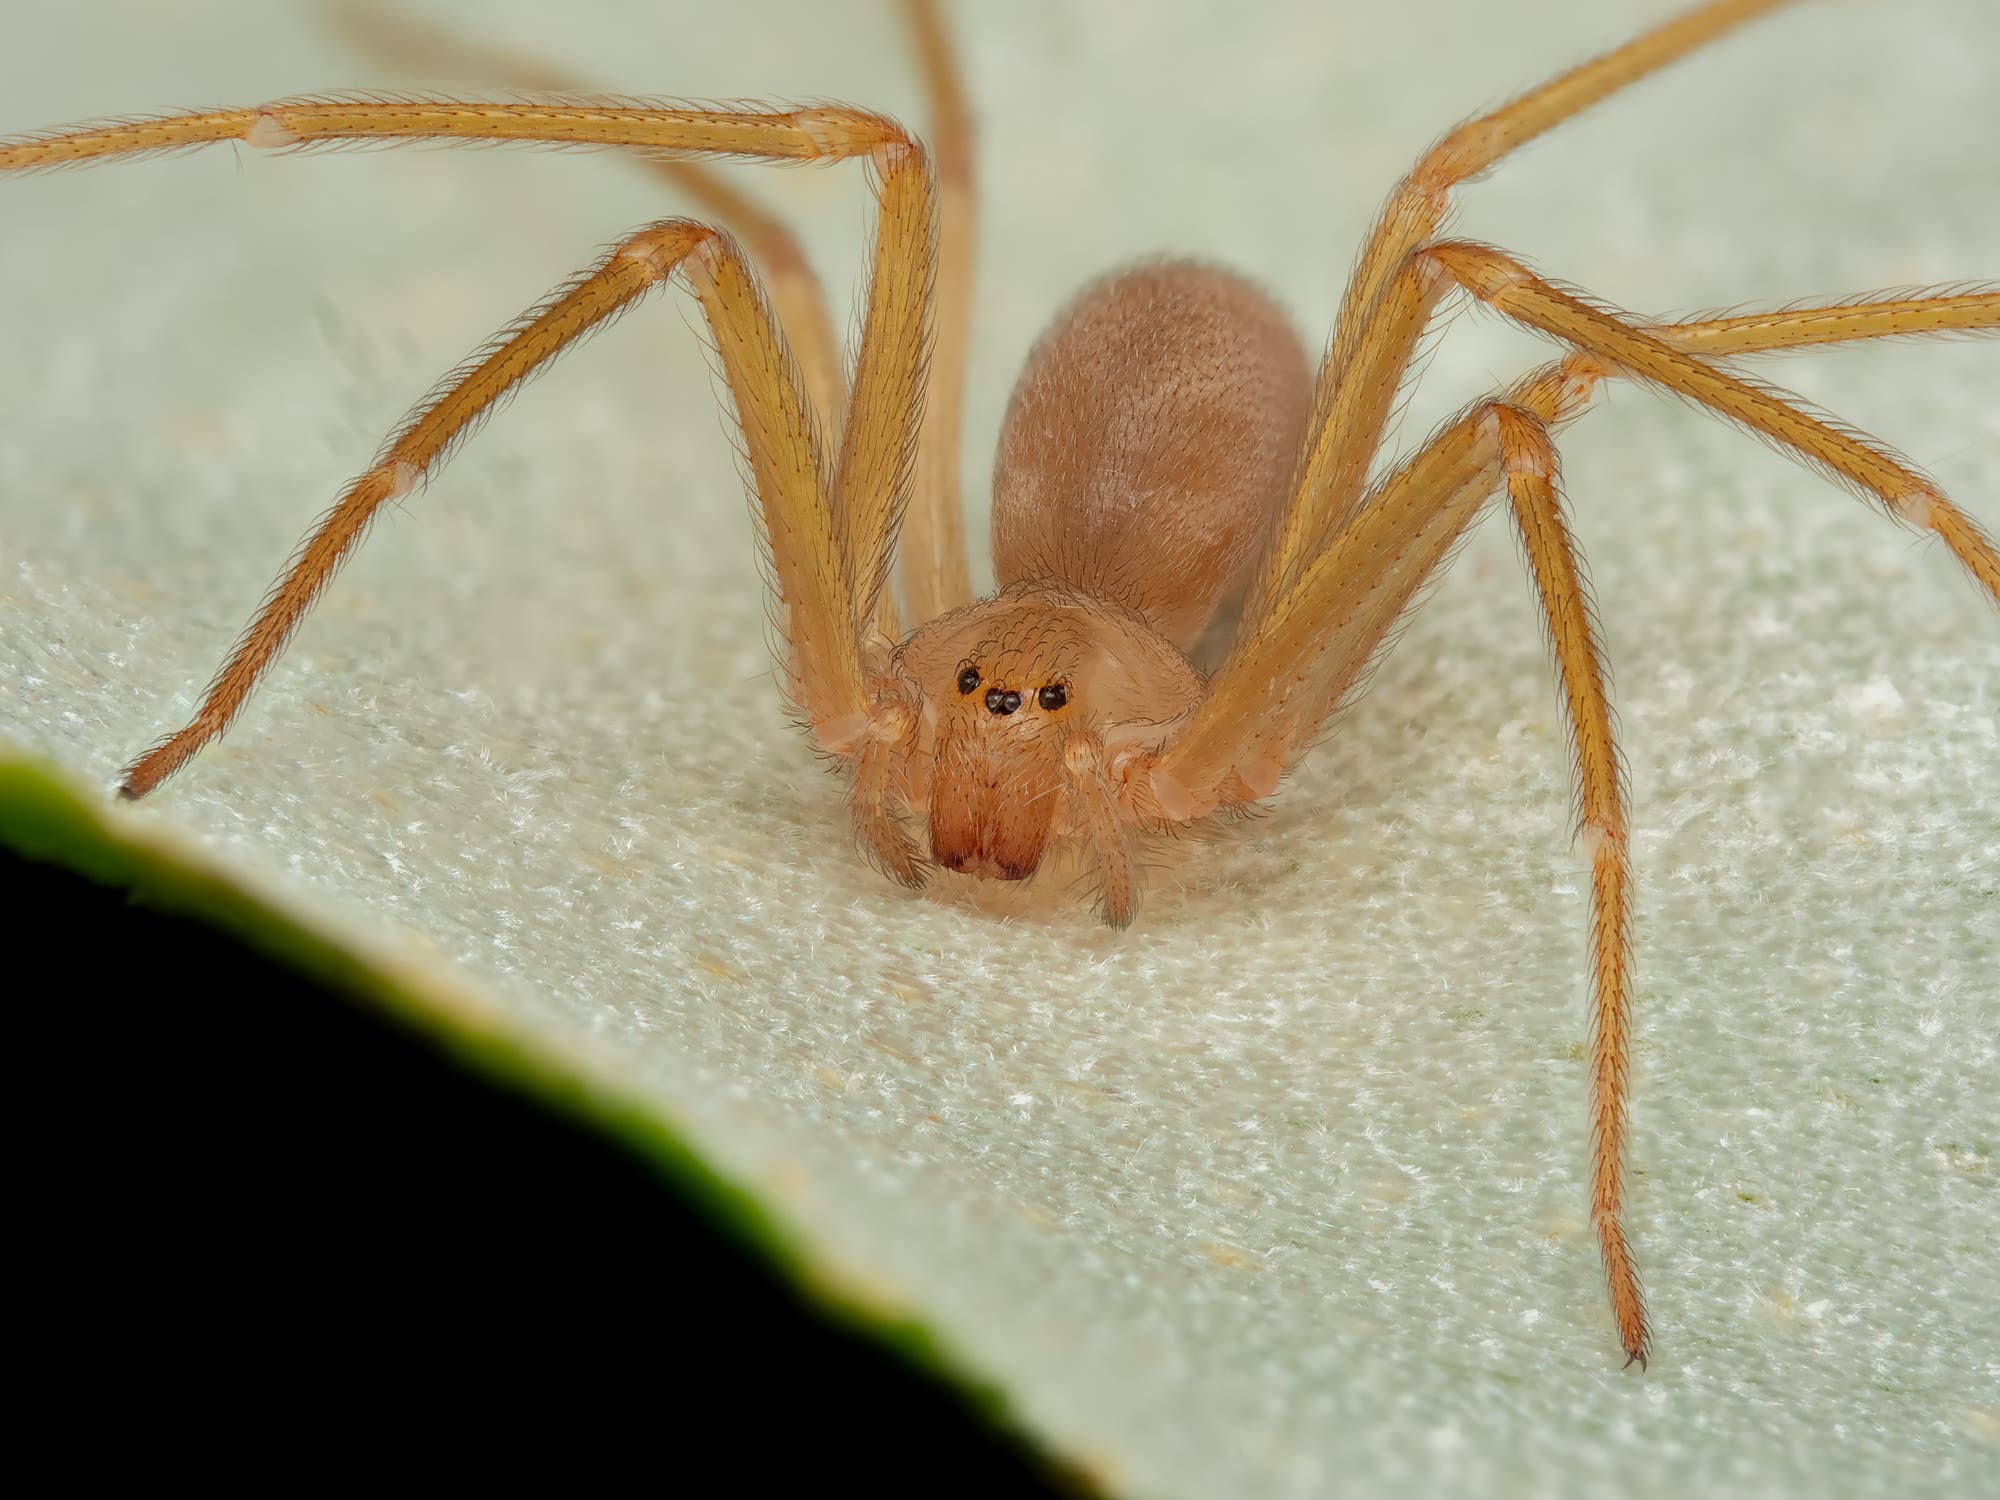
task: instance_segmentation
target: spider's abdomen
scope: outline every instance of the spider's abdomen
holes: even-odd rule
[[[1283,312],[1258,288],[1230,271],[1186,262],[1162,262],[1118,272],[1088,287],[1039,341],[1013,393],[996,461],[993,517],[995,566],[1000,582],[1051,579],[1135,609],[1178,646],[1189,648],[1220,604],[1240,591],[1272,517],[1282,502],[1310,402],[1310,373],[1305,353]]]

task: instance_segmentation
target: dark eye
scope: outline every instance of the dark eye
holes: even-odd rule
[[[967,666],[960,673],[957,679],[957,685],[959,692],[963,695],[968,695],[975,691],[980,685],[981,679],[979,672],[975,667]]]
[[[1061,708],[1068,702],[1066,688],[1061,684],[1050,684],[1038,689],[1037,702],[1042,709],[1052,712]]]

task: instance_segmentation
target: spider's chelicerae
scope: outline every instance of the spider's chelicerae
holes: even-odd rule
[[[1083,852],[1108,923],[1129,923],[1139,901],[1134,852],[1144,842],[1265,799],[1358,688],[1396,623],[1496,495],[1505,494],[1544,612],[1573,743],[1579,825],[1592,867],[1592,1215],[1627,1361],[1645,1361],[1650,1337],[1634,1261],[1621,1223],[1631,1025],[1630,822],[1584,569],[1564,516],[1554,438],[1613,377],[1653,384],[1741,425],[1876,503],[1890,520],[1938,535],[1984,591],[2000,601],[2000,553],[1965,512],[1884,447],[1734,373],[1733,357],[1869,338],[2000,329],[2000,292],[1989,285],[1667,323],[1631,319],[1551,283],[1499,249],[1439,236],[1457,186],[1586,107],[1785,2],[1714,0],[1446,135],[1394,188],[1359,256],[1318,374],[1276,305],[1242,278],[1209,265],[1163,261],[1112,274],[1082,292],[1035,348],[1008,409],[992,484],[997,594],[974,599],[962,539],[956,477],[975,208],[970,123],[943,29],[927,0],[908,0],[932,116],[929,145],[890,119],[848,106],[701,107],[583,97],[541,69],[350,4],[343,13],[378,50],[474,66],[547,99],[489,103],[397,97],[295,99],[239,109],[111,121],[0,141],[0,171],[23,173],[229,141],[280,152],[350,142],[461,141],[592,146],[635,153],[703,202],[705,219],[668,218],[635,231],[439,384],[311,533],[214,679],[193,720],[127,769],[123,793],[144,796],[226,728],[379,509],[409,492],[508,394],[582,336],[677,276],[700,305],[733,401],[780,608],[784,692],[817,749],[843,764],[860,842],[890,878],[914,887],[936,865],[999,881],[1028,877],[1058,844]],[[713,157],[867,163],[877,201],[874,253],[857,348],[845,365],[817,286],[789,233],[697,164]],[[1442,301],[1459,292],[1556,341],[1561,357],[1459,415],[1386,476],[1369,479],[1414,351]],[[1190,654],[1233,615],[1234,628],[1209,671]]]

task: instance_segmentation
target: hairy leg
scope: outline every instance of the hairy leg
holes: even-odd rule
[[[1413,252],[1436,233],[1450,213],[1453,189],[1495,165],[1506,154],[1603,99],[1790,0],[1710,0],[1626,44],[1576,67],[1497,110],[1460,125],[1432,148],[1391,193],[1352,271],[1329,347],[1317,378],[1313,413],[1291,485],[1291,501],[1245,608],[1246,621],[1268,608],[1357,505],[1400,381],[1402,360],[1386,385],[1358,377],[1356,365],[1380,336],[1377,307]]]
[[[1861,299],[1829,305],[1801,305],[1712,319],[1643,327],[1618,319],[1632,333],[1681,350],[1697,351],[1707,360],[1873,338],[1984,333],[2000,328],[2000,288],[1975,286]],[[1456,251],[1494,257],[1485,247],[1442,244],[1413,252],[1379,299],[1376,318],[1362,340],[1334,407],[1336,419],[1362,421],[1383,415],[1407,368],[1425,324],[1453,281],[1445,263]],[[1285,738],[1297,745],[1324,722],[1353,686],[1352,680],[1336,671],[1325,677],[1316,693],[1304,694]],[[1979,529],[1946,501],[1922,512],[1982,582]],[[1801,440],[1814,445],[1830,445],[1836,460],[1850,460],[1865,442],[1779,400],[1786,412],[1806,422]],[[1794,452],[1867,490],[1868,479],[1820,458],[1818,449],[1791,444]],[[1612,369],[1614,361],[1598,358],[1588,362],[1593,369]],[[1907,500],[1896,513],[1920,511]],[[1519,267],[1510,269],[1493,273],[1501,280]],[[1314,550],[1315,555],[1332,540],[1324,538]]]
[[[903,0],[917,46],[927,94],[940,195],[939,247],[935,291],[937,330],[928,401],[917,456],[916,483],[900,537],[902,586],[912,625],[919,625],[971,599],[959,474],[962,423],[976,226],[973,125],[950,42],[933,0]]]
[[[1625,769],[1614,729],[1594,608],[1579,551],[1563,514],[1556,452],[1547,423],[1522,408],[1503,406],[1494,411],[1509,497],[1554,654],[1569,735],[1577,826],[1592,867],[1590,935],[1590,1017],[1591,1214],[1622,1346],[1629,1362],[1647,1363],[1650,1338],[1637,1268],[1623,1224],[1632,1030],[1631,876]]]
[[[1497,483],[1505,481],[1554,649],[1570,735],[1578,824],[1592,864],[1591,972],[1591,1214],[1627,1361],[1645,1361],[1650,1341],[1637,1267],[1622,1223],[1632,1027],[1629,834],[1623,767],[1612,724],[1600,648],[1581,558],[1562,513],[1552,432],[1583,412],[1598,381],[1613,372],[1593,354],[1580,351],[1521,380],[1499,401],[1484,403],[1450,424],[1377,488],[1346,528],[1314,560],[1259,634],[1226,667],[1188,732],[1156,762],[1127,772],[1134,804],[1189,800],[1199,808],[1266,794],[1325,714],[1349,699],[1414,596],[1466,533]],[[1653,327],[1646,331],[1662,345],[1740,355],[1870,338],[2000,331],[2000,291],[1978,289],[1743,314]],[[1260,719],[1248,696],[1261,686],[1268,695]],[[1260,724],[1254,736],[1237,731],[1246,719]]]
[[[309,96],[220,111],[192,111],[102,120],[0,140],[0,172],[30,173],[192,149],[220,142],[242,142],[258,149],[297,151],[337,145],[453,141],[635,151],[678,156],[819,162],[865,156],[877,147],[910,140],[901,128],[883,116],[843,107],[705,109],[628,101],[500,103],[447,99],[386,100]]]
[[[583,335],[625,311],[679,269],[702,302],[734,396],[782,591],[793,614],[791,646],[799,705],[818,726],[865,710],[856,645],[846,622],[851,611],[809,418],[791,363],[739,253],[713,230],[688,220],[668,220],[630,235],[602,261],[530,313],[451,377],[402,425],[302,544],[210,685],[193,719],[126,769],[120,791],[128,797],[144,796],[226,728],[382,506],[405,495],[518,386]]]
[[[1496,448],[1481,438],[1477,408],[1447,425],[1371,492],[1347,526],[1315,554],[1261,622],[1248,622],[1190,726],[1158,759],[1134,768],[1168,778],[1174,821],[1270,792],[1283,770],[1361,683],[1407,601],[1441,561],[1502,477]],[[1854,437],[1680,350],[1741,356],[1876,338],[2000,332],[2000,289],[1976,286],[1747,313],[1638,328],[1576,303],[1581,310],[1644,342],[1677,373],[1750,394],[1760,415],[1773,408],[1808,441],[1833,443],[1836,455],[1866,464],[1865,474],[1921,487],[1935,500],[1927,517],[1981,582],[1978,527],[1903,466]],[[1582,413],[1595,383],[1609,375],[1644,376],[1597,352],[1578,352],[1525,378],[1500,399],[1557,429]],[[1426,250],[1406,270],[1409,287],[1423,282]],[[1905,497],[1896,517],[1916,508]]]
[[[928,285],[935,254],[932,174],[921,146],[883,117],[845,108],[703,110],[635,104],[487,104],[459,101],[330,101],[286,100],[261,107],[101,122],[0,142],[0,172],[42,170],[234,140],[277,150],[348,141],[470,140],[631,148],[688,155],[803,160],[868,158],[884,201],[859,366],[869,368],[872,343],[882,348],[863,421],[883,424],[864,441],[845,441],[831,476],[797,368],[740,255],[711,229],[675,220],[638,234],[451,377],[424,403],[309,537],[208,689],[193,721],[129,769],[125,794],[144,795],[226,727],[379,507],[407,492],[521,381],[683,264],[709,319],[737,404],[786,610],[789,691],[829,753],[853,754],[868,722],[855,622],[871,614],[874,598],[857,595],[857,580],[880,579],[907,485],[921,411],[921,354],[928,336]]]
[[[1869,339],[1984,334],[2000,331],[2000,283],[1976,283],[1953,287],[1913,291],[1892,299],[1870,294],[1831,304],[1804,303],[1771,310],[1648,325],[1644,331],[1677,349],[1710,359],[1785,352],[1803,348]]]
[[[935,296],[936,334],[910,504],[900,534],[902,584],[915,625],[971,598],[959,480],[960,445],[976,212],[971,116],[949,39],[934,0],[900,0],[925,85],[940,203]],[[695,200],[706,216],[738,235],[760,267],[777,314],[788,332],[815,411],[822,413],[830,436],[837,436],[845,416],[846,392],[839,345],[820,287],[798,243],[782,222],[699,162],[648,159],[646,164]],[[585,84],[543,61],[452,34],[376,0],[330,0],[329,11],[344,34],[358,46],[393,63],[461,74],[480,85],[579,96],[592,92]],[[892,591],[883,588],[877,595],[875,630],[892,640],[899,632]]]
[[[829,434],[836,432],[846,404],[840,346],[821,289],[799,243],[786,226],[703,162],[647,157],[639,161],[693,201],[706,220],[736,235],[757,264],[775,311],[786,331],[814,411],[821,413]],[[339,34],[356,49],[391,66],[443,77],[456,76],[477,87],[581,97],[597,94],[586,83],[543,60],[460,35],[380,0],[324,0],[324,8]]]
[[[854,629],[865,636],[878,623],[886,635],[883,650],[895,642],[894,612],[888,601],[888,565],[910,495],[923,418],[932,332],[932,283],[936,262],[936,180],[922,147],[906,141],[878,149],[870,159],[877,195],[876,232],[869,287],[832,496],[854,601]]]
[[[935,298],[936,335],[911,500],[901,531],[904,586],[916,624],[970,598],[958,474],[975,208],[970,115],[947,36],[933,0],[901,0],[927,91],[940,203]],[[814,410],[821,414],[829,439],[840,437],[848,399],[839,345],[821,288],[797,240],[782,223],[702,162],[648,158],[643,163],[692,198],[708,217],[739,236],[760,268],[780,322],[786,328]],[[396,65],[457,73],[481,85],[580,97],[592,92],[584,83],[544,61],[453,34],[376,0],[329,0],[329,14],[355,45]],[[891,641],[900,633],[892,590],[877,587],[873,630]]]
[[[1809,414],[1797,404],[1685,352],[1637,324],[1601,309],[1538,277],[1503,252],[1469,242],[1439,242],[1417,253],[1432,261],[1475,297],[1514,320],[1578,349],[1621,376],[1645,382],[1691,400],[1758,433],[1830,477],[1876,501],[1893,520],[1938,534],[1974,579],[2000,605],[2000,551],[1969,516],[1941,494],[1935,486],[1882,447]],[[1949,311],[1977,315],[2000,305],[1998,296],[1951,299],[1962,305]],[[1720,341],[1728,336],[1720,330],[1710,337]]]

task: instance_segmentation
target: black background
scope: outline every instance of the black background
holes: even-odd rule
[[[1075,1492],[1038,1460],[895,1357],[827,1322],[663,1188],[648,1165],[621,1147],[464,1071],[423,1038],[211,931],[65,873],[0,853],[16,1127],[9,1364],[36,1392],[27,1427],[45,1444],[66,1445],[71,1421],[104,1437],[123,1459],[171,1470],[246,1461],[252,1445],[283,1444],[288,1474],[310,1472],[305,1456],[405,1463],[412,1450],[494,1458],[528,1446],[573,1451],[576,1480],[615,1457],[665,1484],[721,1464],[719,1489],[805,1488],[1031,1495]]]

